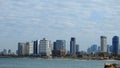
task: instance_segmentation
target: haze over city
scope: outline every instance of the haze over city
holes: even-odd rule
[[[86,50],[87,48],[93,44],[94,44],[100,45],[100,36],[103,35],[107,37],[107,40],[108,44],[111,44],[112,38],[114,35],[120,36],[120,1],[118,0],[19,0],[21,1],[13,0],[1,0],[0,3],[0,50],[7,49],[17,50],[18,41],[19,42],[23,42],[35,40],[44,38],[44,37],[49,40],[54,41],[58,39],[61,39],[66,40],[67,44],[67,49],[69,50],[70,37],[75,37],[77,42],[76,43],[80,45],[80,50]]]

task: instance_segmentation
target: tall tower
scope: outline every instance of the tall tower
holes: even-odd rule
[[[74,37],[72,37],[70,43],[70,54],[72,55],[76,55],[76,41]]]
[[[79,44],[76,44],[76,51],[78,54],[79,50]]]
[[[39,42],[41,41],[37,40],[35,41],[34,42],[34,53],[35,55],[39,55]]]
[[[76,54],[79,55],[79,44],[76,44]]]
[[[120,54],[119,53],[119,37],[118,36],[114,36],[112,39],[112,43],[113,49],[112,53],[116,55]]]
[[[101,36],[101,52],[107,52],[107,37],[105,36]]]

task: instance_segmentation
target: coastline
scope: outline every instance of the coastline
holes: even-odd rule
[[[34,56],[21,56],[13,55],[15,56],[11,55],[13,56],[9,55],[11,56],[0,56],[0,58],[34,58],[47,59],[73,59],[84,60],[106,60],[109,61],[120,60],[120,59],[116,58],[108,59],[110,58],[106,59],[104,59],[102,56],[102,59],[100,58],[84,58],[74,57],[68,56],[70,57],[45,57],[47,56],[43,57],[37,56],[38,57]]]

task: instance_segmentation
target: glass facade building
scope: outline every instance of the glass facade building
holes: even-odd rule
[[[112,53],[116,55],[119,54],[119,37],[118,36],[114,36],[112,39],[112,45],[113,49]]]
[[[76,39],[73,37],[72,36],[70,43],[70,55],[76,55]]]

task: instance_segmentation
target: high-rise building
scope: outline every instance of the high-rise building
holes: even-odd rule
[[[96,44],[95,44],[91,46],[91,51],[94,53],[96,53],[98,49],[96,48],[98,48]]]
[[[112,53],[112,45],[109,45],[108,43],[107,48],[107,53]]]
[[[18,55],[32,55],[33,53],[33,42],[29,42],[23,43],[19,42],[21,43],[18,43]]]
[[[90,54],[91,54],[91,50],[90,46],[87,50],[87,53]]]
[[[7,55],[8,53],[7,54],[7,49],[3,49],[2,53],[3,55]]]
[[[113,46],[111,45],[110,44],[109,49],[110,53],[114,52],[113,51]]]
[[[26,45],[26,55],[32,55],[33,53],[33,44],[34,46],[33,42],[27,42]]]
[[[80,45],[76,44],[76,54],[79,55],[79,46]]]
[[[8,50],[8,55],[12,54],[11,49]]]
[[[119,44],[119,37],[118,36],[114,36],[112,39],[112,43],[113,51],[112,53],[116,55],[120,54],[119,53],[119,47],[120,49]]]
[[[51,41],[47,40],[44,38],[42,39],[44,40],[40,40],[40,46],[39,51],[41,52],[39,52],[41,56],[50,56],[52,52],[51,49],[51,45],[52,47]]]
[[[53,50],[57,50],[58,46],[57,48],[56,42],[57,41],[53,42]]]
[[[34,42],[34,55],[39,55],[39,42],[41,41],[37,40],[35,41]]]
[[[80,45],[76,44],[76,52],[79,52],[79,46]]]
[[[53,56],[64,56],[66,53],[66,41],[64,40],[57,40],[54,42],[53,51],[52,52]]]
[[[107,52],[107,37],[105,36],[101,36],[101,52]]]
[[[93,53],[99,52],[98,51],[98,46],[95,44],[92,45],[92,46],[87,49],[88,54]]]
[[[76,39],[73,37],[72,36],[70,43],[70,55],[76,55]]]
[[[66,41],[64,40],[56,40],[55,44],[53,45],[55,46],[54,49],[55,50],[66,50]]]
[[[98,51],[96,52],[101,52],[101,46],[98,46]]]
[[[26,55],[26,43],[23,43],[19,42],[18,45],[18,55]]]

